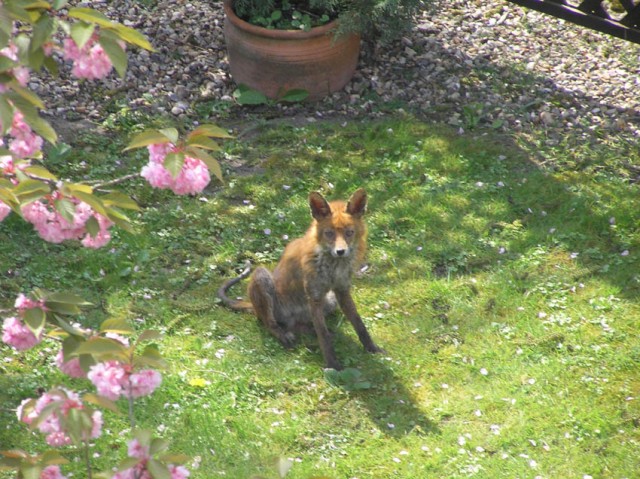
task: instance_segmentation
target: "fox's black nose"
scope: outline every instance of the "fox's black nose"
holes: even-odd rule
[[[336,255],[340,256],[344,256],[346,250],[342,249],[338,250],[336,250]]]

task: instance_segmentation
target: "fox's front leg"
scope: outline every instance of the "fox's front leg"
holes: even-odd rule
[[[357,311],[356,306],[348,289],[344,291],[336,291],[336,296],[343,312],[353,326],[360,340],[366,351],[373,353],[381,353],[385,351],[375,344],[361,318]]]
[[[323,300],[319,299],[310,301],[313,326],[317,336],[326,367],[341,371],[342,366],[337,359],[331,340],[331,334],[328,329],[325,322]]]
[[[265,326],[282,344],[285,348],[292,348],[295,344],[296,339],[294,333],[286,330],[279,325],[276,319],[278,306],[275,283],[271,274],[266,268],[260,267],[254,271],[248,290],[250,299],[256,314],[261,321]]]

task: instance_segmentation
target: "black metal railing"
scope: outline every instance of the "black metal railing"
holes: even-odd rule
[[[618,0],[611,2],[600,0],[587,0],[570,2],[565,0],[507,0],[507,1],[557,17],[573,23],[629,41],[640,44],[640,0]]]

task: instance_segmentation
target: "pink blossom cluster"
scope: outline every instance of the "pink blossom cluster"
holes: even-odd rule
[[[41,137],[34,133],[30,126],[24,121],[24,116],[20,111],[16,109],[14,115],[11,129],[9,131],[10,136],[13,137],[9,144],[10,151],[20,158],[30,157],[42,149],[43,144],[43,140]]]
[[[43,139],[35,133],[29,125],[25,122],[24,115],[18,109],[14,109],[12,124],[9,129],[8,133],[11,138],[9,142],[9,150],[19,158],[31,157],[42,149],[43,143]],[[12,168],[2,166],[7,163],[4,159],[0,165],[4,174],[8,174],[12,172]],[[4,145],[4,141],[0,140],[0,146]]]
[[[12,156],[7,155],[0,157],[0,177],[6,175],[12,175],[15,171],[15,167],[14,162]],[[0,200],[0,223],[8,216],[11,211],[11,209],[7,204]]]
[[[187,156],[185,157],[182,169],[175,178],[171,174],[164,166],[164,162],[167,155],[178,151],[175,145],[171,143],[165,143],[161,144],[153,144],[148,146],[150,162],[142,168],[141,174],[153,187],[163,189],[169,189],[178,195],[193,194],[200,193],[210,183],[210,176],[209,171],[205,163],[199,159]]]
[[[105,78],[110,72],[113,66],[111,61],[102,46],[96,40],[96,36],[94,36],[80,49],[73,39],[67,37],[63,43],[63,58],[73,62],[72,70],[72,74],[79,78],[84,78],[92,80]]]
[[[73,442],[64,427],[65,419],[68,415],[70,410],[74,409],[83,410],[84,406],[77,393],[65,390],[45,393],[36,401],[34,406],[25,411],[25,407],[32,399],[25,399],[18,408],[17,413],[19,420],[27,424],[33,423],[40,415],[47,406],[53,403],[59,403],[57,407],[53,408],[44,420],[40,420],[37,424],[37,429],[42,433],[46,435],[46,441],[50,446],[57,447],[68,445]],[[92,413],[91,417],[92,421],[91,430],[87,432],[85,439],[96,438],[101,435],[103,421],[101,412],[97,410]]]
[[[62,475],[61,471],[59,466],[55,465],[51,465],[44,468],[40,474],[39,479],[67,479],[66,476]]]
[[[26,87],[28,83],[30,77],[30,73],[28,68],[23,66],[16,66],[9,71],[18,82],[21,86]],[[11,42],[8,46],[0,50],[0,55],[1,55],[15,62],[19,62],[18,53],[18,46]],[[7,88],[3,85],[0,85],[0,93],[6,92]]]
[[[114,360],[96,364],[91,367],[87,376],[96,388],[99,395],[111,400],[117,400],[120,396],[135,398],[151,394],[160,384],[162,379],[160,373],[154,370],[144,370],[136,372],[131,371],[130,367]]]
[[[151,457],[149,447],[140,443],[136,438],[128,443],[128,457],[139,459],[139,461],[135,466],[116,473],[111,479],[153,479],[147,468],[147,463]],[[180,466],[169,464],[168,468],[172,479],[187,479],[191,473],[184,466]]]
[[[33,333],[19,318],[13,317],[8,317],[3,322],[3,328],[2,341],[7,344],[18,350],[26,350],[32,348],[41,341],[42,336],[36,337]]]
[[[40,342],[42,338],[42,333],[37,337],[24,323],[20,318],[14,317],[8,317],[3,322],[3,328],[2,341],[18,350],[26,350],[31,348]],[[20,293],[16,300],[14,306],[22,318],[27,310],[35,308],[45,309],[44,301],[35,301]]]
[[[80,239],[83,246],[96,249],[102,247],[110,241],[111,237],[108,229],[114,224],[109,219],[96,212],[86,203],[70,198],[75,204],[74,218],[72,222],[67,221],[56,209],[41,201],[35,201],[23,206],[22,211],[23,217],[32,224],[38,233],[44,240],[54,243],[60,243],[66,240]],[[92,216],[96,219],[100,229],[94,237],[86,231],[86,223]],[[54,193],[54,198],[62,196],[58,193]]]
[[[58,368],[65,374],[71,377],[78,378],[87,378],[87,373],[83,370],[81,366],[79,357],[75,357],[65,361],[64,356],[63,350],[61,349],[55,358],[55,362]]]

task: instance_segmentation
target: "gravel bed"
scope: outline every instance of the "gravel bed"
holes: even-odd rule
[[[640,136],[639,54],[640,46],[569,24],[563,21],[498,0],[472,2],[453,0],[440,7],[436,16],[425,12],[412,31],[394,45],[384,47],[367,45],[361,56],[358,71],[345,90],[317,103],[271,107],[275,116],[301,116],[311,119],[336,116],[359,117],[380,115],[380,107],[409,109],[434,120],[445,121],[462,129],[481,124],[505,131],[525,130],[539,125],[559,135],[567,131],[589,132],[604,129]],[[105,106],[118,97],[133,107],[148,108],[178,116],[190,115],[198,105],[211,101],[212,108],[231,102],[235,86],[229,74],[224,43],[222,2],[194,0],[161,0],[150,6],[135,0],[92,1],[91,5],[116,20],[143,32],[155,46],[156,52],[130,51],[129,70],[124,80],[112,76],[100,82],[78,82],[62,72],[61,79],[52,86],[48,78],[34,78],[31,86],[47,103],[47,114],[56,118],[71,119],[86,116],[94,121],[105,117]],[[251,110],[233,106],[224,110],[238,116]]]

